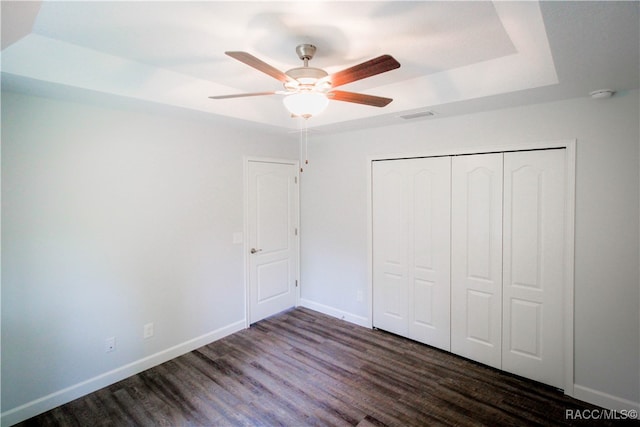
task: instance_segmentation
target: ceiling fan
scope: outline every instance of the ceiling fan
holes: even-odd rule
[[[392,70],[401,66],[391,55],[383,55],[335,73],[330,75],[325,71],[319,68],[309,67],[309,62],[313,57],[316,51],[316,46],[309,44],[301,44],[296,47],[296,52],[305,65],[283,72],[279,70],[246,52],[238,51],[230,51],[224,52],[229,56],[279,80],[284,84],[284,91],[259,92],[216,96],[210,96],[211,99],[221,99],[280,94],[285,96],[283,101],[288,110],[295,116],[308,118],[322,111],[330,100],[342,101],[378,107],[383,107],[390,103],[393,99],[384,97],[344,91],[334,89],[337,87]]]

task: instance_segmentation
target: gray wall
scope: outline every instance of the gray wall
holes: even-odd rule
[[[2,412],[22,416],[73,396],[114,378],[108,373],[134,371],[143,361],[205,338],[214,339],[217,331],[244,323],[243,247],[232,243],[233,232],[243,231],[243,155],[297,158],[297,139],[224,123],[191,120],[3,92],[2,103]],[[577,156],[575,310],[575,381],[586,398],[597,395],[632,403],[640,401],[639,228],[640,167],[637,91],[599,102],[587,98],[332,135],[310,137],[310,162],[301,179],[302,229],[302,297],[306,303],[354,318],[367,318],[368,307],[356,299],[359,290],[367,301],[366,159],[368,155],[477,147],[577,138]],[[142,340],[142,325],[155,322],[155,337]],[[117,351],[104,353],[104,338],[116,336]]]
[[[243,231],[243,155],[297,159],[298,149],[295,139],[197,120],[189,120],[3,92],[2,103],[2,411],[5,412],[154,355],[232,325],[245,326],[243,245],[233,244],[233,233]],[[154,321],[155,337],[143,341],[143,324]],[[116,336],[117,351],[104,353],[104,338]],[[88,391],[91,385],[77,388],[80,393]]]
[[[576,396],[604,403],[614,400],[623,406],[640,402],[640,344],[639,211],[640,177],[638,91],[601,101],[584,98],[456,117],[422,120],[407,124],[327,136],[314,136],[310,142],[309,152],[310,164],[302,177],[301,291],[305,305],[322,309],[349,319],[368,319],[367,294],[367,179],[366,160],[369,155],[410,153],[571,139],[577,139],[575,283],[575,374]],[[358,290],[365,294],[364,302],[357,302]]]

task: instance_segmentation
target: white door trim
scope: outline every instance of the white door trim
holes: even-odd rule
[[[565,265],[570,267],[565,269],[564,295],[564,394],[574,396],[574,279],[575,223],[576,147],[577,143],[575,139],[566,140],[534,142],[496,146],[484,146],[415,152],[395,153],[371,155],[366,158],[367,182],[367,255],[368,315],[367,324],[370,329],[373,325],[373,289],[372,198],[372,161],[381,160],[473,154],[562,148],[566,149],[566,170],[567,174],[566,203],[566,226],[564,248]]]
[[[299,161],[290,159],[261,157],[245,156],[243,158],[243,254],[244,276],[243,280],[244,286],[244,299],[245,303],[244,318],[245,328],[249,328],[250,324],[250,285],[249,281],[250,273],[250,259],[248,255],[250,250],[249,233],[249,186],[248,171],[250,162],[267,163],[274,163],[292,165],[299,171]],[[295,211],[295,220],[297,225],[298,233],[295,240],[296,248],[296,260],[295,265],[296,271],[295,275],[298,286],[296,287],[295,304],[296,307],[300,305],[300,220],[300,174],[297,172],[296,176],[298,184]]]

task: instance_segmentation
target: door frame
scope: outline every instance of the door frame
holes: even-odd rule
[[[243,156],[243,245],[243,263],[244,267],[243,271],[244,295],[244,314],[245,328],[250,328],[250,306],[251,302],[250,287],[250,260],[249,253],[251,245],[249,241],[249,163],[270,163],[291,165],[294,166],[297,187],[296,193],[294,210],[298,233],[294,240],[296,247],[294,251],[296,255],[295,266],[295,278],[297,285],[295,291],[295,307],[300,306],[300,289],[301,287],[300,276],[300,174],[299,161],[291,159],[247,156]]]
[[[497,146],[488,146],[466,147],[416,152],[395,153],[371,155],[366,158],[367,182],[367,253],[368,319],[367,324],[368,328],[373,328],[373,227],[372,196],[373,192],[372,183],[373,162],[383,160],[393,160],[414,158],[496,153],[562,148],[566,150],[566,204],[565,221],[566,227],[564,245],[564,265],[569,266],[565,271],[563,311],[564,353],[564,393],[569,396],[574,396],[574,306],[575,234],[575,197],[576,175],[576,139],[553,141],[527,142]]]

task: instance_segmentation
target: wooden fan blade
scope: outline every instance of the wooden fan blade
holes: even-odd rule
[[[283,72],[270,65],[250,54],[246,52],[238,51],[226,51],[225,54],[258,70],[275,78],[283,83],[288,82],[293,80]]]
[[[276,92],[273,91],[269,92],[248,93],[238,94],[227,95],[215,96],[209,96],[210,99],[227,99],[231,98],[248,97],[254,96],[271,95],[278,93]]]
[[[383,55],[378,57],[354,66],[338,72],[331,75],[330,78],[333,88],[346,84],[392,70],[400,67],[400,63],[395,60],[391,55]]]
[[[343,91],[332,91],[327,94],[329,99],[348,102],[361,104],[373,106],[378,107],[383,107],[389,104],[394,99],[382,97],[358,93]]]

